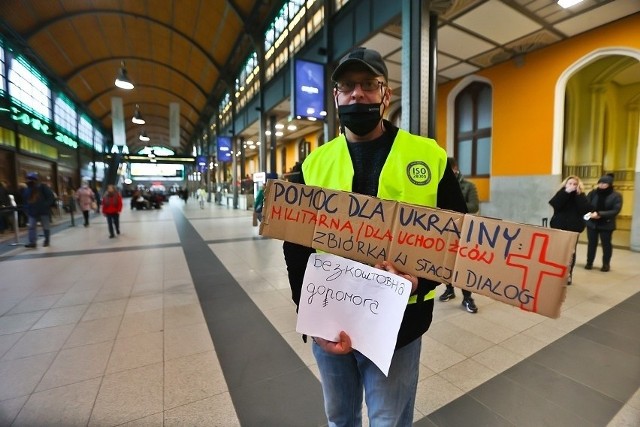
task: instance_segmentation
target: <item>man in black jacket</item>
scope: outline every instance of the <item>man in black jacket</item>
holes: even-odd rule
[[[40,222],[43,228],[45,237],[43,246],[47,247],[50,243],[50,209],[55,199],[52,190],[46,185],[39,182],[37,173],[32,172],[27,174],[27,187],[24,191],[23,198],[25,205],[25,209],[28,219],[28,233],[29,243],[24,246],[28,248],[37,248],[37,223]]]
[[[612,255],[612,236],[613,232],[616,228],[616,217],[620,213],[623,201],[622,195],[613,188],[613,175],[604,175],[598,181],[597,188],[591,191],[587,196],[587,198],[592,207],[592,211],[589,215],[587,222],[587,232],[588,244],[586,269],[591,270],[593,265],[599,238],[601,240],[603,253],[601,271],[606,272],[610,271],[610,262]]]

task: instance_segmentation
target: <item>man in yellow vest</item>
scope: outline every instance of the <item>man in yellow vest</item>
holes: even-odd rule
[[[466,206],[453,171],[447,166],[447,154],[434,140],[411,134],[394,126],[383,118],[385,110],[389,107],[391,96],[386,65],[378,52],[367,48],[356,48],[341,59],[332,76],[334,84],[333,94],[340,122],[341,135],[310,153],[303,163],[299,183],[369,195],[385,199],[466,212]],[[312,349],[321,375],[326,415],[330,426],[345,426],[362,425],[363,392],[366,396],[370,425],[412,426],[422,336],[430,326],[437,282],[403,274],[388,260],[375,266],[406,277],[412,284],[412,295],[406,308],[399,332],[395,351],[387,377],[366,357],[352,348],[350,337],[343,331],[339,343],[313,337]],[[285,241],[283,248],[294,302],[298,305],[306,264],[313,249]]]

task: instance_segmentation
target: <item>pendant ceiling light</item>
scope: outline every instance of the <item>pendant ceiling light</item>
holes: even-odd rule
[[[560,6],[566,9],[567,8],[569,8],[582,2],[584,0],[558,0],[557,2],[559,6]]]
[[[150,139],[150,137],[145,133],[147,132],[143,130],[140,134],[139,136],[139,140],[145,142],[149,141]]]
[[[146,123],[141,114],[138,105],[136,105],[136,108],[134,114],[132,118],[132,122],[135,124],[137,124],[142,125]]]
[[[134,88],[134,85],[128,77],[124,61],[122,61],[121,66],[115,81],[115,85],[120,88],[127,90],[130,90]]]

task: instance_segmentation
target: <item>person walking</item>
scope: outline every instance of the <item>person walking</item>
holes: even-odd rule
[[[24,247],[31,248],[37,248],[37,223],[40,222],[44,231],[44,241],[43,246],[47,248],[50,244],[50,209],[54,199],[53,193],[49,187],[43,183],[39,182],[38,174],[34,172],[29,172],[26,177],[27,181],[27,186],[23,194],[24,207],[28,223],[28,242]]]
[[[592,270],[599,239],[601,241],[603,254],[601,271],[606,272],[610,271],[610,263],[612,256],[612,236],[613,232],[616,228],[616,217],[621,211],[623,202],[622,195],[613,188],[613,175],[604,175],[598,180],[597,187],[588,193],[587,198],[591,206],[591,212],[585,216],[588,242],[586,269]]]
[[[76,197],[79,207],[82,212],[84,220],[84,227],[89,227],[89,214],[92,209],[92,206],[95,202],[95,196],[93,191],[85,181],[82,185],[76,192]]]
[[[99,214],[101,210],[101,199],[100,192],[95,186],[91,188],[94,194],[95,206],[96,207],[95,212],[97,214]]]
[[[197,199],[200,207],[201,209],[205,209],[204,208],[206,197],[206,191],[204,187],[200,187],[196,192]]]
[[[468,213],[477,214],[479,211],[479,199],[477,189],[474,183],[466,180],[459,170],[457,162],[453,157],[448,157],[447,161],[454,173],[460,186],[467,208]],[[462,305],[468,313],[477,313],[478,309],[470,291],[462,289],[463,298]],[[440,301],[445,302],[455,298],[455,294],[454,287],[450,284],[446,284],[446,289],[443,294],[439,297]]]
[[[11,223],[10,220],[10,214],[12,206],[10,195],[7,185],[6,181],[0,181],[0,234],[4,234],[5,230],[9,228]]]
[[[107,219],[109,234],[109,238],[115,238],[114,229],[116,234],[120,236],[120,229],[119,216],[122,210],[123,204],[121,195],[117,190],[114,185],[108,185],[107,190],[102,199],[102,211]]]
[[[260,183],[258,192],[255,199],[254,206],[254,218],[253,225],[256,226],[262,221],[262,214],[264,202],[264,197],[265,183]]]
[[[584,215],[591,211],[591,207],[584,192],[584,187],[582,182],[578,176],[570,175],[562,182],[561,187],[549,201],[554,211],[549,224],[552,228],[581,233],[585,227]],[[569,286],[572,282],[572,272],[575,264],[576,256],[575,246],[569,270],[568,281]]]
[[[396,127],[382,117],[390,105],[392,92],[388,84],[387,67],[378,51],[360,47],[351,51],[341,59],[332,76],[334,84],[333,95],[340,122],[341,135],[311,152],[303,163],[298,182],[329,189],[347,191],[402,202],[466,212],[466,206],[453,171],[447,166],[446,153],[434,140],[415,135]],[[362,424],[363,393],[365,395],[370,426],[389,425],[407,427],[412,425],[420,359],[422,336],[430,326],[437,282],[401,273],[389,260],[375,266],[400,275],[411,281],[413,295],[405,310],[389,372],[388,378],[364,355],[351,347],[351,339],[346,331],[341,331],[338,343],[312,336],[312,351],[317,362],[323,390],[325,411],[330,426],[357,426]],[[311,248],[285,241],[283,248],[293,300],[298,307],[304,274],[309,256],[315,251]]]

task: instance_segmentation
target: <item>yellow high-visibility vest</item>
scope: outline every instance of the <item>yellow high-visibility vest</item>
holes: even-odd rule
[[[436,207],[438,186],[447,165],[447,156],[445,150],[438,145],[435,140],[414,135],[400,129],[396,137],[380,174],[377,198],[431,207]],[[302,167],[305,184],[341,191],[352,191],[354,171],[345,136],[341,135],[312,152],[304,161]],[[435,289],[422,296],[423,301],[435,298]],[[417,302],[418,296],[413,294],[408,303],[412,304]]]
[[[396,137],[380,174],[377,198],[431,207],[436,207],[438,185],[444,173],[447,163],[446,151],[438,145],[435,140],[414,135],[400,129]],[[349,153],[345,136],[341,135],[310,153],[302,165],[304,179],[306,184],[335,190],[352,191],[354,171]]]

